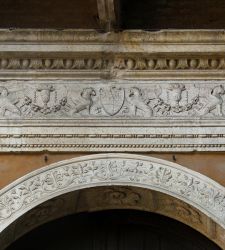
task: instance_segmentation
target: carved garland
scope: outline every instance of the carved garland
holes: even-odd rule
[[[58,81],[54,82],[50,81],[42,82],[20,81],[12,81],[0,82],[0,119],[63,119],[67,119],[92,118],[96,119],[103,118],[129,119],[164,118],[169,117],[175,119],[191,118],[192,119],[200,119],[204,118],[214,120],[217,118],[224,119],[224,105],[225,85],[223,81],[194,81],[190,82],[186,81],[148,81],[147,83],[130,81],[114,81],[106,80],[104,81],[85,82],[71,81]]]
[[[168,194],[181,200],[195,207],[211,218],[225,229],[225,188],[216,183],[212,180],[200,174],[173,163],[153,158],[135,155],[123,154],[102,154],[82,157],[51,165],[31,173],[22,178],[0,191],[0,231],[2,231],[19,217],[36,206],[59,195],[83,188],[109,185],[136,186],[158,191]]]
[[[173,150],[224,150],[225,101],[225,82],[220,80],[208,81],[193,80],[189,81],[179,80],[163,81],[99,80],[92,81],[84,80],[50,80],[34,81],[8,80],[0,82],[0,121],[1,137],[0,150],[4,151],[13,150],[53,150],[57,149],[68,150],[83,150],[104,148],[110,150],[130,149],[135,148],[143,151],[148,149]],[[96,126],[104,128],[96,131]],[[86,126],[94,129],[85,130]],[[45,130],[39,128],[48,126]]]

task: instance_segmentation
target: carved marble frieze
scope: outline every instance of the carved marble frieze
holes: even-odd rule
[[[0,151],[19,150],[29,151],[44,150],[96,150],[103,149],[108,151],[124,149],[130,151],[134,149],[141,151],[155,150],[166,151],[174,150],[178,151],[207,150],[224,150],[225,146],[225,106],[224,102],[225,86],[224,81],[218,80],[211,81],[189,80],[138,80],[117,80],[28,80],[0,81]]]
[[[59,120],[74,119],[95,119],[95,121],[105,119],[111,120],[118,119],[126,120],[159,119],[178,120],[182,119],[199,120],[213,120],[218,119],[222,121],[225,120],[225,106],[224,102],[225,86],[225,82],[221,81],[173,81],[135,81],[117,80],[87,81],[83,80],[77,81],[59,81],[10,81],[0,82],[0,120],[11,120],[23,121],[24,119],[33,120],[44,120],[55,119]]]
[[[2,231],[17,219],[37,205],[62,194],[68,193],[75,190],[101,186],[125,186],[140,187],[161,192],[177,198],[196,208],[219,224],[223,228],[225,228],[225,192],[224,188],[210,179],[196,172],[187,169],[177,164],[153,158],[135,155],[113,154],[107,154],[103,155],[99,154],[86,157],[82,157],[62,162],[45,167],[27,175],[0,191],[0,231]],[[128,202],[129,205],[135,205],[140,201],[140,197],[137,193],[132,193],[124,200],[120,201],[121,193],[117,194],[118,200],[111,199],[112,188],[108,188],[109,192],[106,196],[113,202]]]
[[[130,31],[102,34],[92,30],[0,30],[0,151],[40,151],[44,150],[55,151],[130,151],[134,150],[141,151],[225,151],[225,109],[224,104],[225,80],[225,62],[224,51],[225,37],[223,31],[164,31],[156,32]]]

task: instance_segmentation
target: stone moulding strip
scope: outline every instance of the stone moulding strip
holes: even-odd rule
[[[213,71],[217,70],[222,71],[225,69],[225,57],[219,58],[217,54],[208,58],[203,58],[198,55],[194,55],[188,58],[183,56],[182,54],[177,57],[163,55],[163,58],[160,58],[152,56],[146,57],[140,56],[136,59],[132,54],[127,56],[117,57],[110,55],[103,58],[88,56],[90,57],[71,58],[66,55],[62,58],[43,58],[38,57],[34,58],[28,58],[25,54],[19,58],[17,57],[12,58],[6,57],[0,57],[0,71],[6,72],[9,71],[34,71],[32,70],[41,71],[45,71],[47,70],[51,72],[60,71],[81,71],[79,72],[87,71],[112,70],[112,69],[122,71],[170,71],[194,71]]]
[[[106,138],[104,139],[111,138],[119,139],[122,138],[126,138],[130,139],[137,138],[225,138],[225,134],[0,134],[0,138]]]
[[[84,136],[80,135],[75,136],[67,135],[31,135],[19,135],[5,136],[1,136],[0,151],[3,152],[18,152],[25,151],[23,152],[58,151],[77,151],[75,152],[91,151],[95,152],[100,150],[109,152],[112,151],[118,151],[116,152],[125,151],[130,152],[134,150],[140,152],[147,152],[151,151],[158,152],[186,152],[201,151],[206,152],[225,151],[224,136],[218,136],[210,135],[205,137],[201,135],[199,137],[194,135],[190,136],[163,135],[159,136],[145,137],[133,135],[126,136],[120,135],[103,136],[99,135]]]
[[[167,151],[175,150],[176,151],[196,151],[194,150],[203,151],[224,151],[225,147],[225,144],[202,144],[204,143],[198,144],[154,144],[133,144],[135,143],[129,144],[83,144],[68,144],[62,143],[58,144],[54,143],[55,144],[1,144],[0,149],[8,151],[7,149],[16,151],[16,149],[25,149],[25,151],[33,150],[38,151],[57,151],[60,149],[64,151],[65,149],[68,150],[72,149],[72,150],[76,149],[79,151],[90,149],[94,151],[98,151],[99,149],[103,149],[107,151],[107,149],[110,151],[115,149],[119,150],[122,149],[126,149],[127,151],[131,151],[134,149],[138,149],[142,151],[154,150]]]
[[[211,44],[212,42],[215,44],[225,44],[225,35],[224,30],[166,30],[154,31],[150,32],[148,31],[132,30],[114,33],[115,32],[110,32],[102,34],[94,30],[70,29],[63,30],[45,29],[0,29],[0,43],[4,43],[13,44],[11,43],[25,44],[29,43],[34,44],[43,43],[47,44],[56,43],[60,44],[67,43],[107,43],[116,43],[120,42],[137,43],[143,42],[146,43],[154,43],[181,44],[192,43],[201,44]]]
[[[21,216],[36,206],[46,201],[63,194],[82,189],[100,186],[114,185],[140,187],[161,192],[177,198],[200,210],[204,214],[209,217],[225,229],[225,188],[207,177],[174,163],[159,159],[137,155],[121,154],[99,154],[75,158],[47,166],[30,173],[14,182],[0,191],[0,233]]]

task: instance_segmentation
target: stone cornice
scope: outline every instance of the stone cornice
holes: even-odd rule
[[[64,30],[60,31],[54,30],[0,30],[0,79],[6,79],[59,78],[121,78],[121,77],[133,79],[160,78],[209,79],[221,79],[225,78],[224,68],[225,70],[225,33],[223,30],[213,31],[208,30],[158,31],[154,32],[140,31],[126,31],[118,33],[99,33],[93,30]]]
[[[22,29],[0,29],[0,43],[31,43],[35,44],[46,43],[83,43],[114,43],[170,43],[175,44],[179,43],[188,44],[225,44],[225,30],[175,30],[145,31],[133,30],[129,31],[125,31],[117,33],[112,32],[106,33],[100,33],[94,30],[54,30]]]

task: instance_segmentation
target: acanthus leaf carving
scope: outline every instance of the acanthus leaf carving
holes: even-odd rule
[[[105,155],[107,156],[98,155],[92,159],[87,159],[82,161],[74,160],[64,164],[56,164],[34,175],[29,176],[24,180],[0,193],[0,229],[2,230],[8,219],[18,214],[30,207],[32,208],[32,204],[37,204],[49,197],[54,197],[63,192],[84,188],[88,186],[103,185],[138,186],[160,191],[178,198],[194,206],[207,214],[209,214],[225,228],[225,190],[221,187],[209,179],[189,170],[184,169],[180,166],[167,165],[159,160],[155,161],[146,157],[139,157],[134,158],[122,156],[116,156]],[[106,193],[114,198],[112,202],[116,204],[120,203],[135,204],[140,198],[137,194],[131,193],[126,197],[121,190],[116,191],[112,188],[108,188]]]

